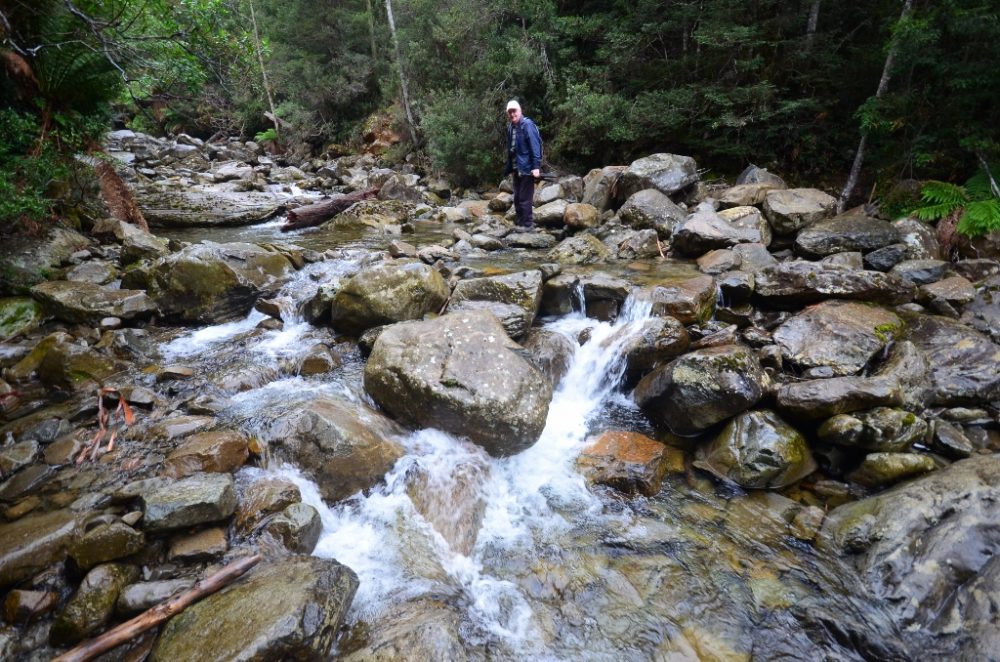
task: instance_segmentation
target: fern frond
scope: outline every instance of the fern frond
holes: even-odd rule
[[[914,210],[913,212],[920,220],[937,220],[945,217],[952,213],[957,208],[962,205],[948,202],[936,204],[925,205]]]
[[[967,205],[957,227],[958,232],[973,238],[992,232],[1000,231],[1000,201],[995,198],[972,202]]]
[[[970,200],[985,200],[993,197],[993,193],[990,187],[989,179],[981,168],[964,184]]]
[[[968,195],[964,187],[949,183],[933,180],[929,180],[922,185],[921,196],[924,202],[934,205],[949,204],[954,208],[963,204],[968,200]]]

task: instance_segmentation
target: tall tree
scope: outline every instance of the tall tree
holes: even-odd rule
[[[402,99],[407,120],[407,124],[412,144],[417,145],[418,143],[415,123],[409,96],[407,78],[405,71],[394,19],[391,0],[385,0],[388,24],[390,30],[394,48],[397,69],[400,83]]]

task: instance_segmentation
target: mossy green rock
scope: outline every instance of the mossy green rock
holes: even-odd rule
[[[753,351],[744,345],[725,345],[697,350],[682,356],[650,373],[640,381],[634,392],[635,401],[653,421],[679,435],[693,435],[751,407],[763,397],[767,378]]]
[[[67,548],[77,531],[77,519],[73,513],[63,510],[23,518],[8,524],[0,525],[0,587],[9,586],[34,575],[66,557]]]
[[[152,653],[152,660],[162,662],[189,660],[232,662],[328,659],[337,632],[358,587],[358,580],[354,572],[333,560],[305,557],[291,557],[255,569],[239,582],[193,605],[167,623]]]
[[[853,472],[846,477],[853,481],[871,487],[882,487],[893,484],[902,480],[933,471],[936,467],[934,460],[931,456],[914,453],[880,452],[867,455],[860,466]]]
[[[74,644],[100,631],[112,614],[118,597],[124,587],[138,577],[138,569],[133,566],[117,564],[105,564],[95,568],[87,574],[77,591],[64,608],[56,617],[49,632],[50,642],[56,646],[66,646]]]
[[[82,390],[97,385],[103,385],[108,378],[126,369],[125,364],[98,352],[91,348],[69,343],[57,343],[45,354],[38,367],[38,375],[42,382],[49,386],[70,390]]]
[[[44,316],[42,306],[33,299],[26,297],[14,297],[10,298],[0,298],[0,342],[8,339],[37,327],[41,322]]]
[[[99,564],[127,557],[140,551],[145,546],[145,538],[143,534],[124,523],[119,521],[100,525],[84,533],[72,542],[69,548],[69,554],[79,567],[86,570]]]
[[[122,280],[122,286],[146,290],[164,316],[171,321],[209,323],[224,321],[247,314],[259,295],[277,288],[285,277],[293,270],[293,265],[286,256],[277,251],[246,243],[217,244],[210,242],[203,242],[126,272]]]
[[[336,295],[331,308],[331,318],[334,327],[347,333],[359,335],[369,328],[395,322],[422,318],[425,314],[438,312],[450,295],[450,289],[438,271],[420,262],[395,261],[378,264],[363,270],[350,279]]]
[[[772,411],[761,410],[743,413],[731,420],[717,437],[708,445],[700,449],[696,465],[724,479],[732,481],[746,488],[779,488],[794,483],[813,472],[817,466],[803,435]]]
[[[899,409],[881,407],[851,415],[845,414],[834,416],[823,423],[816,433],[820,440],[842,446],[857,447],[880,452],[896,452],[905,450],[915,443],[924,439],[928,430],[927,422],[910,412]]]

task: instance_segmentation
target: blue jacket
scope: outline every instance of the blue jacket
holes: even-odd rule
[[[507,130],[507,156],[504,176],[516,170],[520,174],[528,175],[534,169],[541,169],[542,149],[542,141],[537,127],[531,119],[523,116],[517,126],[509,122]]]

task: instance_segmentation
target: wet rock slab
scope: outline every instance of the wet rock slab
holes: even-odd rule
[[[179,227],[200,226],[241,226],[262,222],[278,214],[283,209],[284,203],[273,196],[254,192],[236,192],[204,187],[188,187],[175,189],[159,189],[149,188],[138,197],[141,211],[151,226]]]
[[[237,583],[193,605],[167,623],[154,648],[150,659],[163,662],[194,659],[223,662],[232,660],[327,659],[340,625],[358,587],[358,580],[353,571],[335,561],[308,557],[292,557],[256,568]]]
[[[911,302],[915,295],[915,289],[912,283],[905,282],[895,275],[874,271],[860,271],[840,265],[809,262],[787,262],[762,269],[755,274],[756,286],[755,295],[767,304],[787,307],[813,303],[830,298],[858,300],[894,305]]]
[[[156,311],[156,306],[143,290],[111,289],[87,282],[59,281],[49,281],[35,286],[31,291],[33,296],[40,300],[57,318],[65,321],[96,324],[104,317],[116,317],[125,320],[152,316]]]
[[[609,486],[624,493],[652,496],[659,492],[662,480],[669,469],[684,471],[683,453],[638,433],[619,431],[608,431],[591,440],[577,459],[577,466],[590,482]]]
[[[899,239],[899,231],[888,222],[856,214],[844,215],[812,224],[797,235],[795,245],[797,252],[808,257],[818,258],[842,252],[855,251],[866,253],[897,243]]]
[[[200,474],[181,480],[168,482],[157,486],[141,495],[144,514],[143,519],[143,528],[151,533],[188,527],[223,520],[232,515],[236,507],[236,499],[232,477],[228,474]]]
[[[957,321],[938,316],[919,315],[908,321],[907,338],[926,355],[930,369],[932,388],[931,404],[952,405],[992,401],[1000,398],[1000,346],[991,341],[987,337]]]
[[[78,524],[76,516],[68,511],[56,511],[49,513],[28,516],[8,524],[0,525],[0,587],[5,587],[32,576],[66,557],[67,548],[76,533]]]

